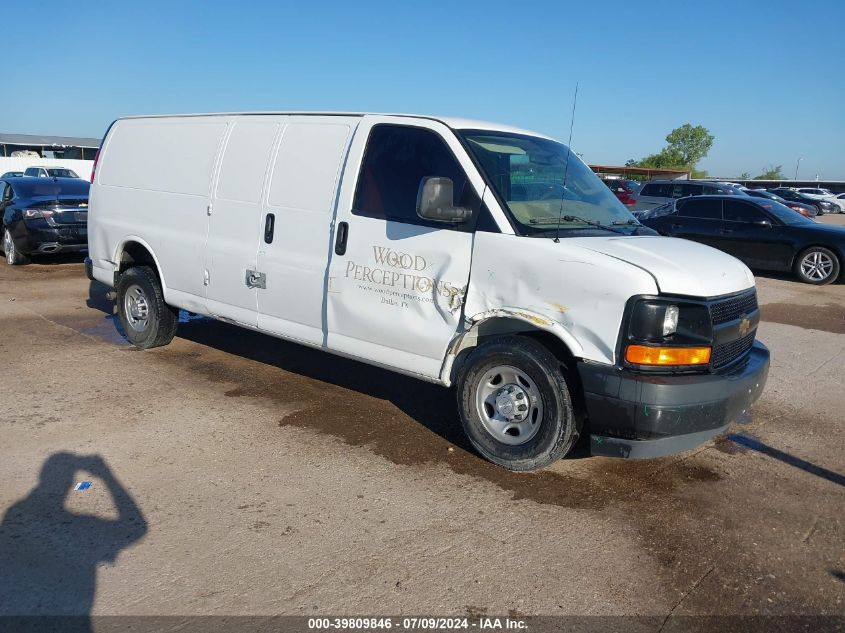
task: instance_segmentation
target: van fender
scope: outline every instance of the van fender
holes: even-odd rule
[[[126,249],[126,245],[131,242],[135,242],[145,248],[152,258],[162,287],[162,291],[166,297],[167,289],[167,285],[163,271],[158,258],[154,250],[146,240],[136,235],[130,235],[124,237],[116,248],[113,262],[115,266],[115,277],[114,286],[117,287],[117,283],[122,257]]]
[[[460,351],[468,347],[467,343],[471,341],[477,333],[480,325],[487,321],[494,319],[506,319],[520,321],[528,325],[526,329],[547,331],[560,340],[569,350],[574,358],[583,357],[583,347],[567,328],[559,322],[536,312],[522,308],[506,307],[500,307],[483,312],[467,318],[469,326],[466,330],[457,334],[450,343],[441,373],[441,383],[446,386],[451,386],[452,382],[451,376],[454,363]]]

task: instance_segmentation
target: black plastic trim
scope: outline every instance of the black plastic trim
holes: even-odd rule
[[[615,438],[616,443],[650,441],[686,435],[692,441],[709,433],[716,434],[724,426],[740,418],[760,395],[766,383],[770,359],[769,351],[761,342],[755,341],[745,361],[719,373],[664,375],[645,374],[614,366],[582,361],[578,364],[591,435],[604,438]]]

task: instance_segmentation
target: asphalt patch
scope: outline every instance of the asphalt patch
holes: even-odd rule
[[[820,330],[835,333],[845,333],[845,306],[833,303],[820,305],[806,305],[783,303],[771,303],[760,306],[761,319],[765,321],[791,325],[807,329]]]

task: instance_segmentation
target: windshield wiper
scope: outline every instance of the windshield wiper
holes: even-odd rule
[[[625,235],[624,232],[612,226],[606,225],[597,221],[585,219],[578,216],[566,215],[561,218],[550,217],[538,218],[533,218],[528,221],[532,224],[554,224],[559,226],[561,220],[567,222],[579,222],[598,228]]]
[[[632,220],[626,220],[622,221],[618,220],[612,222],[612,225],[617,226],[617,225],[622,226],[644,226],[638,221],[634,219]]]

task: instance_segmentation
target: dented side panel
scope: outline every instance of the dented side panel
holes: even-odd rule
[[[530,238],[481,232],[476,234],[472,265],[472,272],[466,298],[465,313],[468,319],[475,323],[498,316],[520,319],[553,333],[563,340],[576,357],[608,364],[615,362],[615,347],[626,301],[633,295],[656,293],[658,289],[654,278],[646,271],[614,258],[583,248],[564,238],[557,244],[552,239]]]
[[[348,231],[344,250],[332,249],[326,289],[327,348],[438,382],[447,351],[462,323],[462,299],[469,279],[474,235],[457,227],[434,228],[370,217],[352,212],[356,184],[370,129],[379,124],[411,125],[430,130],[441,137],[464,169],[471,184],[480,196],[484,191],[484,183],[466,152],[450,130],[437,121],[383,116],[368,116],[363,118],[352,142],[339,195],[335,227],[345,221]]]

